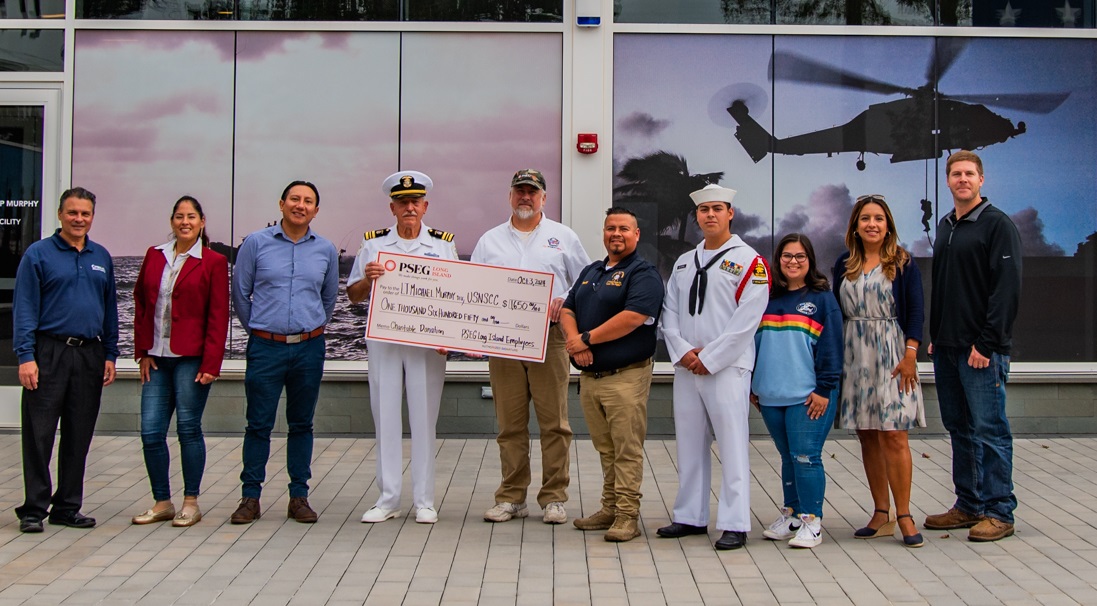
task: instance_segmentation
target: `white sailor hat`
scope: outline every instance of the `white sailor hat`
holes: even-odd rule
[[[382,192],[391,198],[396,198],[408,196],[424,196],[433,188],[433,183],[430,177],[421,172],[408,170],[394,173],[386,178],[382,184]]]
[[[737,192],[731,189],[725,188],[715,184],[710,184],[699,190],[692,192],[690,196],[694,203],[698,205],[709,202],[724,202],[731,206],[732,201]]]

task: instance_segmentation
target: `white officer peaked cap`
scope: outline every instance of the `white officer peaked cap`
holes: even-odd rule
[[[725,202],[730,206],[737,191],[719,186],[715,184],[710,184],[699,190],[692,192],[690,196],[694,203],[698,205],[709,202]]]
[[[382,193],[391,198],[396,198],[408,196],[424,196],[433,188],[433,183],[430,177],[421,172],[409,170],[394,173],[386,178],[382,184]]]

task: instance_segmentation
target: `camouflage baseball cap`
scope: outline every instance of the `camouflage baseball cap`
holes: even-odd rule
[[[527,184],[532,185],[541,190],[546,190],[546,183],[543,175],[540,171],[532,169],[523,169],[516,172],[512,179],[511,188],[523,184]]]

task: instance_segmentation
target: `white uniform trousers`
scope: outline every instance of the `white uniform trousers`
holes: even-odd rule
[[[371,405],[376,431],[376,449],[377,483],[381,493],[375,505],[384,509],[397,509],[400,505],[403,463],[402,456],[402,396],[406,384],[410,427],[412,439],[411,460],[411,473],[413,485],[413,504],[415,508],[434,507],[435,432],[445,374],[446,358],[432,349],[369,341],[368,373]]]
[[[750,513],[749,430],[748,425],[751,372],[737,367],[729,367],[713,375],[699,376],[676,366],[673,389],[673,407],[675,426],[679,486],[671,521],[697,526],[707,526],[709,521],[709,504],[711,489],[711,446],[714,434],[718,445],[722,467],[722,480],[719,496],[716,529],[746,532],[750,530]]]

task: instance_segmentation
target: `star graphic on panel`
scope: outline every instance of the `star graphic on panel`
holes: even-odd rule
[[[1079,13],[1081,12],[1081,9],[1072,8],[1068,0],[1064,4],[1063,8],[1055,8],[1064,27],[1074,27]]]
[[[1008,2],[1003,10],[996,11],[999,17],[999,24],[1002,26],[1016,26],[1017,17],[1019,17],[1022,11],[1021,9],[1013,9],[1010,2]]]

